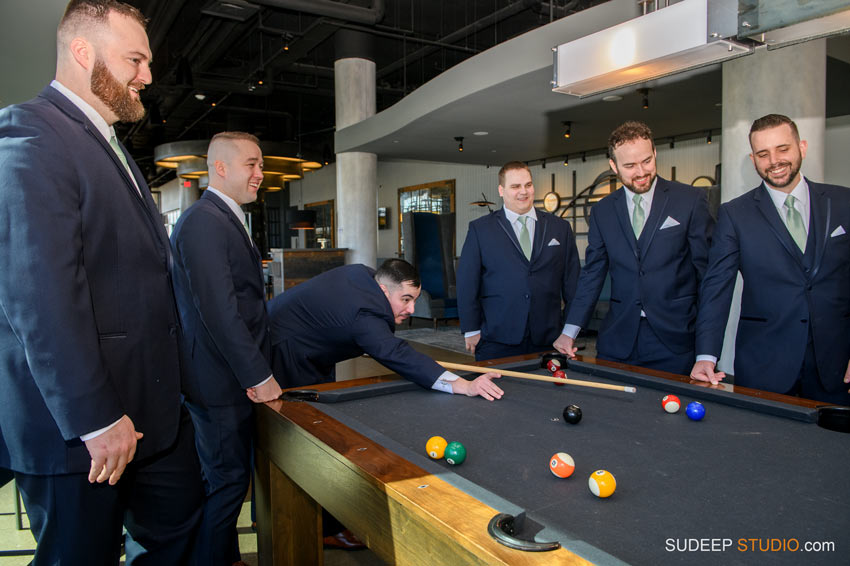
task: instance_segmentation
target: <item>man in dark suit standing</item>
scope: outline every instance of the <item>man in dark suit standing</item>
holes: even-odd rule
[[[273,299],[269,304],[273,350],[273,371],[288,388],[333,380],[336,363],[365,353],[402,376],[424,387],[446,392],[475,396],[480,395],[488,400],[499,399],[504,392],[491,381],[499,375],[489,372],[469,381],[445,370],[431,358],[415,350],[404,340],[394,335],[395,325],[404,321],[413,313],[415,302],[421,291],[421,283],[416,268],[402,259],[389,259],[377,271],[360,264],[338,267],[302,283]]]
[[[570,224],[561,218],[534,208],[534,187],[530,170],[523,162],[509,162],[499,170],[499,192],[505,207],[470,223],[458,266],[457,285],[461,330],[465,333],[466,348],[475,354],[476,360],[482,360],[548,350],[560,333],[564,319],[562,307],[568,308],[572,301],[580,268],[574,236]]]
[[[575,350],[573,343],[580,329],[586,325],[595,306],[607,274],[611,276],[610,308],[599,331],[597,349],[599,358],[680,374],[688,374],[695,358],[694,339],[698,286],[706,268],[710,235],[714,223],[708,211],[707,196],[703,190],[664,179],[656,175],[656,152],[650,128],[644,123],[631,121],[623,124],[613,131],[608,141],[609,165],[624,185],[592,207],[589,223],[588,245],[575,299],[569,311],[564,332],[555,343],[555,348],[573,358]]]
[[[187,406],[194,422],[206,496],[196,550],[195,565],[229,565],[240,560],[236,523],[250,481],[253,426],[253,404],[277,398],[281,392],[270,367],[268,320],[260,254],[250,238],[241,205],[254,201],[263,178],[263,157],[256,137],[242,132],[222,132],[212,138],[208,151],[209,186],[201,198],[180,217],[171,236],[175,263],[175,289],[184,332],[184,352],[187,365],[184,388]]]
[[[735,384],[770,391],[850,406],[847,382],[850,383],[850,224],[850,188],[816,183],[799,174],[807,149],[807,141],[801,140],[795,123],[786,116],[770,114],[756,120],[750,129],[751,158],[763,184],[721,206],[705,278],[702,284],[697,325],[697,359],[690,377],[715,384],[726,376],[714,368],[721,349],[737,274],[743,278],[740,318],[737,331],[734,368]]]
[[[141,171],[116,139],[113,124],[118,121],[136,122],[145,115],[138,93],[151,81],[149,48],[144,17],[132,6],[110,0],[75,0],[69,3],[57,33],[58,54],[56,78],[36,99],[0,111],[0,407],[0,466],[14,469],[38,546],[33,564],[118,564],[123,538],[127,564],[186,564],[202,498],[197,458],[192,447],[192,424],[181,408],[178,321],[169,271],[170,252],[166,233]]]

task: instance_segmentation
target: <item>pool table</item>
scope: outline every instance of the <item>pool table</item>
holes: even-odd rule
[[[691,383],[685,378],[604,361],[571,361],[567,377],[636,387],[636,394],[502,377],[503,399],[493,402],[429,391],[393,377],[370,378],[316,386],[318,401],[276,400],[259,408],[256,483],[260,564],[322,564],[321,506],[336,516],[388,564],[454,565],[467,564],[846,564],[850,555],[850,434],[818,427],[818,408],[814,402],[721,385],[715,388]],[[469,453],[460,467],[426,457],[425,443],[433,434],[464,443]],[[515,529],[514,538],[559,543],[554,551],[517,550],[497,541],[490,527],[497,514]],[[596,498],[588,489],[588,477],[596,469],[609,470],[617,480],[616,492],[607,499]],[[536,356],[488,362],[493,368],[547,374]],[[549,472],[549,457],[563,451],[575,458],[576,472],[565,480]],[[685,416],[685,406],[696,399],[706,407],[706,417],[698,423]],[[584,418],[576,425],[565,423],[561,412],[569,404],[580,405]],[[683,401],[679,413],[669,414],[660,406],[663,395],[674,393]]]

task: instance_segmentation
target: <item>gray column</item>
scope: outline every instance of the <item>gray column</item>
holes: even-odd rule
[[[377,158],[375,154],[359,152],[337,153],[336,172],[336,194],[337,238],[338,246],[349,248],[345,263],[360,263],[374,267],[377,263]],[[369,59],[358,57],[344,57],[335,61],[335,95],[336,129],[339,130],[374,115],[376,108],[375,62]],[[342,51],[338,37],[338,54]]]
[[[801,172],[815,181],[823,180],[824,164],[826,70],[826,40],[821,39],[771,51],[761,47],[753,54],[722,64],[722,159],[721,202],[727,202],[750,190],[761,182],[749,157],[751,150],[748,137],[750,126],[755,119],[770,113],[785,114],[797,123],[801,138],[808,141],[808,150]],[[725,336],[723,352],[718,366],[724,371],[733,372],[735,335],[740,312],[741,280],[739,276]]]

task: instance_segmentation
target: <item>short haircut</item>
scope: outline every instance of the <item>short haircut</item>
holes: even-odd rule
[[[637,121],[627,121],[615,129],[610,135],[608,141],[608,155],[614,161],[614,150],[622,144],[636,140],[643,139],[649,140],[653,149],[655,148],[651,129],[645,123]]]
[[[259,138],[249,133],[237,131],[226,131],[215,134],[211,140],[208,148],[207,163],[211,171],[217,156],[217,152],[213,150],[213,146],[221,142],[240,141],[248,141],[260,146]]]
[[[417,269],[410,263],[402,259],[387,259],[377,270],[374,277],[377,282],[384,284],[388,284],[400,285],[404,282],[408,281],[415,287],[421,287],[421,281]]]
[[[754,121],[749,132],[749,138],[751,142],[753,133],[787,124],[791,129],[792,133],[797,141],[799,142],[800,138],[797,126],[794,121],[785,115],[777,114],[768,114]]]
[[[531,174],[530,170],[527,164],[519,161],[511,161],[502,166],[498,173],[499,185],[503,187],[505,186],[505,177],[508,172],[514,170],[525,170],[529,172],[529,176]]]
[[[108,25],[109,13],[116,13],[134,20],[145,29],[148,21],[138,9],[128,4],[114,0],[71,0],[67,6],[57,30],[57,44],[61,46],[67,44],[76,36],[83,34],[96,27]]]

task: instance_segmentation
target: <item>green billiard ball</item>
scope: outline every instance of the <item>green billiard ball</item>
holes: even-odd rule
[[[465,461],[467,454],[466,448],[459,442],[453,441],[448,444],[445,449],[445,460],[451,465],[460,465]]]

